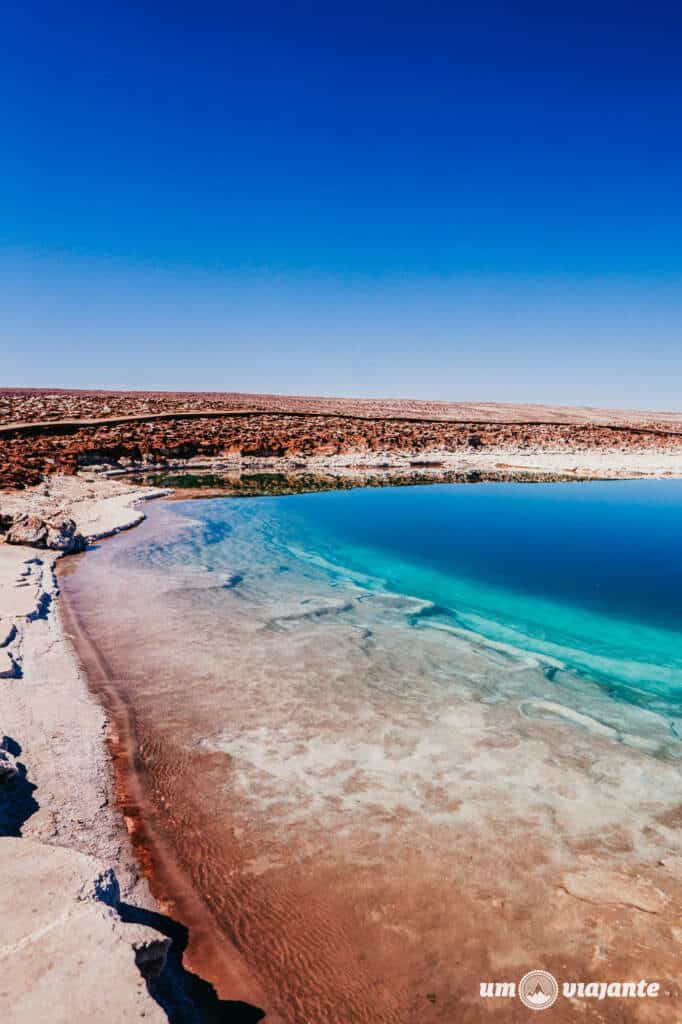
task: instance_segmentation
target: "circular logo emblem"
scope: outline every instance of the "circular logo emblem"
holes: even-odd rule
[[[518,987],[518,995],[524,1005],[531,1010],[542,1010],[551,1007],[557,999],[559,992],[559,986],[553,975],[543,970],[534,970],[527,973],[521,980]]]

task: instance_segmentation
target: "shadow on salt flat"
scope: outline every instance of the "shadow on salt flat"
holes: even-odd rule
[[[16,765],[17,775],[9,781],[0,784],[0,837],[21,837],[23,824],[38,810],[40,805],[32,795],[38,787],[29,781],[25,765],[17,760]],[[15,759],[21,755],[21,746],[11,737],[5,736],[0,741],[0,749],[5,751]]]
[[[256,1024],[265,1017],[265,1011],[246,1002],[234,1000],[220,1000],[212,984],[188,970],[183,966],[183,956],[188,943],[189,931],[184,925],[163,914],[121,902],[119,906],[119,914],[123,922],[142,924],[154,929],[172,940],[164,968],[158,979],[146,981],[149,993],[165,1012],[171,1024]]]

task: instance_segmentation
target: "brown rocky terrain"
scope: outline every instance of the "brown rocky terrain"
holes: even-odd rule
[[[493,450],[501,455],[534,452],[682,452],[682,414],[633,412],[576,408],[379,400],[336,399],[217,393],[114,392],[7,389],[0,392],[0,489],[36,485],[47,473],[72,473],[93,462],[164,464],[186,459],[249,456],[302,458],[360,453],[411,453],[418,456],[433,451],[471,454]]]
[[[516,422],[537,422],[665,427],[682,431],[682,412],[653,412],[582,407],[429,401],[402,399],[363,399],[255,394],[232,392],[164,392],[7,388],[0,390],[0,425],[10,423],[154,414],[173,412],[246,409],[268,412],[355,416],[371,418],[416,418],[435,421]]]

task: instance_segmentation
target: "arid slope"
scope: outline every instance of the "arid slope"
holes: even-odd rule
[[[71,474],[95,462],[164,466],[181,460],[247,457],[305,459],[312,457],[366,454],[377,460],[395,453],[424,458],[430,454],[495,453],[501,456],[547,452],[571,454],[594,452],[682,453],[682,413],[653,413],[581,408],[379,400],[342,399],[219,393],[111,392],[8,389],[0,392],[0,488],[24,487],[38,483],[45,474],[56,472]]]

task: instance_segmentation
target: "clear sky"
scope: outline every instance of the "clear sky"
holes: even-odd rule
[[[233,390],[682,408],[682,9],[671,3],[386,3],[173,3],[48,3],[6,4],[0,17],[0,385]]]

